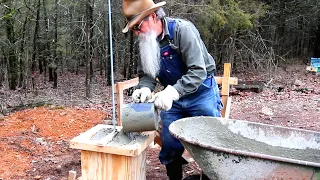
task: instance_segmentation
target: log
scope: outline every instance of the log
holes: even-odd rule
[[[51,103],[49,103],[53,100],[50,100],[46,101],[38,102],[26,104],[22,104],[15,106],[8,107],[8,109],[11,113],[12,112],[18,111],[31,108],[44,106],[47,105],[51,105]]]
[[[265,82],[261,81],[239,81],[238,85],[234,85],[233,87],[237,90],[244,91],[249,91],[259,93],[263,91],[265,87]]]

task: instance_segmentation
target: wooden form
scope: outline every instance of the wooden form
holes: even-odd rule
[[[132,87],[138,86],[139,80],[138,78],[134,78],[123,82],[119,82],[115,84],[115,89],[117,104],[117,125],[120,126],[122,125],[122,123],[121,119],[120,119],[123,107],[123,100],[124,96],[123,95],[123,91]]]
[[[81,179],[84,180],[146,180],[146,149],[152,142],[154,140],[155,134],[154,132],[147,132],[143,134],[147,138],[142,142],[132,142],[120,146],[111,143],[106,144],[105,141],[109,139],[108,135],[102,138],[97,140],[93,140],[92,137],[98,132],[104,129],[109,129],[114,127],[110,125],[104,125],[100,124],[74,138],[70,142],[70,148],[79,149],[81,150],[81,170],[82,174]],[[122,127],[116,126],[117,130],[121,131]]]

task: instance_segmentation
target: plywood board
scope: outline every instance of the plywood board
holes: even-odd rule
[[[138,156],[133,157],[102,153],[100,152],[87,151],[83,150],[81,152],[81,161],[82,179],[89,180],[146,180],[146,151],[144,151]]]

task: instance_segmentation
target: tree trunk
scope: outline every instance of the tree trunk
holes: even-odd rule
[[[5,13],[7,16],[5,19],[6,32],[7,38],[9,42],[8,56],[9,60],[8,69],[9,83],[9,87],[11,90],[15,90],[17,86],[18,82],[18,60],[15,51],[15,39],[14,24],[14,20],[12,16],[14,10],[10,8],[10,4],[8,8],[7,8]]]
[[[68,57],[69,57],[66,64],[68,71],[73,73],[75,70],[74,64],[73,63],[71,64],[70,60],[74,60],[74,50],[73,52],[74,44],[74,33],[75,31],[73,27],[74,24],[73,23],[69,23],[69,25],[68,29],[69,33],[68,35],[70,36],[69,41],[71,41],[67,43],[69,43],[69,47],[70,49],[65,52],[69,53]],[[69,13],[68,20],[69,22],[73,22],[73,13]],[[74,7],[75,6],[71,5],[70,10],[72,12],[74,11]]]
[[[101,78],[103,76],[104,64],[103,49],[104,45],[104,41],[103,41],[101,46],[100,44],[98,51],[99,61],[99,65],[100,69],[99,70]]]
[[[127,78],[128,79],[132,78],[134,71],[135,68],[134,67],[135,63],[136,64],[134,60],[134,38],[132,30],[130,33],[130,51],[129,49],[130,53],[129,68],[129,70]]]
[[[56,69],[55,68],[53,75],[54,73],[54,81],[53,88],[56,89],[57,87],[57,78],[58,78]]]
[[[129,54],[129,58],[126,57],[128,57],[128,53],[126,53],[126,50],[123,56],[124,58],[122,70],[122,74],[125,79],[128,79],[129,69],[131,57],[131,41],[129,41],[129,52],[130,50]],[[126,37],[127,39],[127,34],[125,35]],[[128,43],[126,43],[126,47],[128,44]],[[127,59],[130,61],[125,60]]]
[[[93,35],[93,2],[92,0],[88,0],[86,3],[86,19],[87,17],[86,31],[87,35],[86,40],[86,58],[85,56],[86,62],[86,97],[90,98],[91,96],[91,83],[93,79],[93,70],[92,63],[93,45],[92,39]]]
[[[110,49],[108,45],[109,43],[109,38],[108,31],[109,33],[108,26],[105,25],[108,24],[108,14],[106,13],[104,13],[104,19],[107,20],[103,22],[104,26],[103,25],[104,29],[103,29],[105,40],[104,47],[105,53],[104,51],[105,56],[104,61],[105,79],[107,84],[110,85],[111,85],[110,80],[110,75],[109,58],[110,54],[109,49]]]
[[[90,84],[91,83],[93,82],[94,75],[93,68],[93,55],[94,45],[92,40],[93,38],[93,29],[94,24],[93,19],[93,10],[94,0],[88,0],[86,4],[86,8],[87,26],[87,49],[86,47],[87,53],[87,57],[86,57],[89,62]]]
[[[2,56],[0,56],[0,87],[2,86],[4,81],[6,80],[5,77],[6,66],[7,66],[6,62],[7,62],[5,54],[6,54],[5,50],[3,49],[5,48],[1,49],[2,53]]]
[[[25,80],[25,74],[27,71],[25,65],[25,59],[23,55],[24,54],[25,40],[26,31],[26,27],[29,22],[28,18],[26,15],[24,22],[21,34],[22,34],[22,39],[20,43],[20,47],[19,66],[20,70],[19,79],[19,84],[18,86],[24,89],[26,88]]]
[[[320,58],[320,24],[319,24],[317,29],[315,42],[314,51],[314,57],[316,58]]]
[[[38,0],[37,4],[36,21],[34,33],[33,44],[32,62],[32,66],[31,67],[32,72],[35,72],[36,64],[36,59],[39,52],[38,51],[38,43],[39,29],[40,13],[40,0]],[[42,71],[42,67],[41,63],[42,64],[40,59],[38,56],[39,60],[39,69],[41,74],[43,70]]]
[[[46,82],[46,77],[48,65],[48,60],[50,57],[50,49],[49,32],[49,20],[47,16],[46,0],[43,0],[43,8],[44,22],[45,32],[44,36],[45,42],[45,50],[43,62],[44,76],[44,82]]]
[[[285,47],[283,41],[285,33],[285,26],[284,21],[285,23],[285,19],[286,13],[285,15],[286,2],[287,1],[284,0],[280,1],[280,13],[278,17],[278,19],[280,23],[278,24],[277,37],[276,41],[277,43],[277,48],[275,48],[279,51],[276,53],[280,55],[284,54],[284,51]]]
[[[108,61],[107,64],[108,65],[106,70],[107,72],[107,82],[108,86],[111,86],[112,85],[111,74],[112,69],[111,68],[111,55],[112,51],[111,53],[110,42],[108,45],[107,53],[107,57],[109,58],[105,59]],[[110,41],[110,37],[108,35],[108,41],[109,39],[108,43]],[[109,33],[109,28],[108,31]]]
[[[58,63],[57,52],[58,36],[58,0],[55,0],[55,9],[54,26],[54,40],[53,47],[54,45],[53,54],[53,61],[51,66],[52,70],[52,76],[54,83],[53,87],[54,89],[57,88],[57,79],[58,81],[57,74],[57,61]]]

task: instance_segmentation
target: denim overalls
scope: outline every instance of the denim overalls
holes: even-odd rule
[[[219,90],[213,75],[208,75],[207,79],[201,85],[196,92],[184,96],[177,101],[174,101],[171,109],[167,111],[162,110],[160,114],[162,122],[162,131],[161,135],[162,143],[162,148],[160,152],[159,157],[161,163],[166,165],[176,159],[181,158],[184,148],[180,141],[172,136],[169,131],[168,128],[171,123],[179,119],[187,117],[200,116],[209,116],[220,117],[221,104]],[[161,47],[161,66],[160,71],[157,77],[161,84],[165,87],[168,85],[174,85],[187,71],[186,65],[182,62],[181,55],[174,49],[172,45],[175,25],[177,20],[168,20],[168,28],[170,36],[168,40],[170,43]]]

